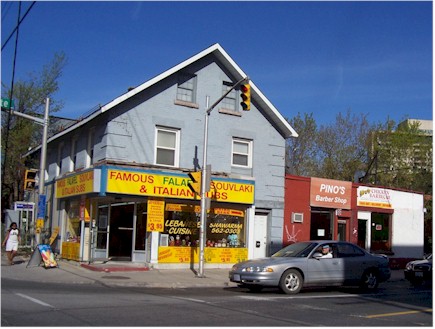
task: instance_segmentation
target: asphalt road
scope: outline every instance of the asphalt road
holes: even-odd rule
[[[244,289],[235,287],[223,288],[209,288],[167,289],[132,287],[110,287],[103,284],[61,284],[39,283],[6,279],[2,278],[1,326],[172,326],[228,326],[232,327],[261,326],[387,326],[391,327],[416,326],[433,326],[432,307],[432,286],[413,287],[406,281],[383,283],[377,294],[363,294],[357,289],[348,288],[310,289],[293,296],[285,295],[274,289],[266,289],[260,293],[251,293]]]

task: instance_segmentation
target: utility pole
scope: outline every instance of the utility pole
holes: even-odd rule
[[[249,81],[248,76],[240,80],[215,102],[212,106],[208,108],[209,104],[209,96],[207,96],[206,103],[207,110],[205,114],[204,129],[203,152],[202,174],[201,177],[201,207],[200,228],[200,232],[199,230],[200,237],[199,241],[200,245],[199,258],[199,271],[196,277],[205,277],[204,272],[204,249],[206,230],[205,226],[206,222],[208,204],[206,196],[207,190],[207,177],[211,175],[206,170],[211,170],[211,166],[207,166],[207,156],[208,134],[208,128],[209,118],[210,114],[214,108],[216,106],[233,90],[239,86],[242,82]]]
[[[35,229],[35,237],[36,245],[40,244],[40,232],[39,227],[43,227],[45,219],[45,215],[46,195],[44,194],[45,182],[45,167],[46,163],[47,143],[48,136],[49,114],[49,98],[46,98],[46,102],[44,115],[44,119],[32,116],[21,112],[15,111],[11,109],[7,110],[10,114],[19,116],[33,121],[43,126],[43,132],[41,149],[40,162],[39,177],[38,196],[37,219],[36,226],[40,226]]]

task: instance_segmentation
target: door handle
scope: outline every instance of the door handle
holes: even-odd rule
[[[118,227],[119,230],[129,230],[133,231],[133,228],[125,227]]]

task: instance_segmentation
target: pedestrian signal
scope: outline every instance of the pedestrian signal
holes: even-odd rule
[[[35,169],[30,169],[25,171],[24,186],[24,190],[31,190],[35,189],[36,183],[36,176],[38,171]]]

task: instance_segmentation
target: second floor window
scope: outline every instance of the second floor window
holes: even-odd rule
[[[252,141],[250,140],[241,139],[237,138],[233,138],[232,153],[232,166],[237,166],[241,167],[252,168]]]
[[[73,171],[76,169],[77,163],[77,149],[78,141],[77,137],[74,137],[72,141],[71,148],[71,166],[70,170]]]
[[[177,100],[190,103],[195,103],[196,99],[195,95],[196,83],[196,76],[188,74],[180,74],[178,78],[177,96]]]
[[[156,127],[156,135],[155,164],[176,167],[180,166],[179,165],[180,130],[171,128]]]
[[[61,175],[62,173],[62,168],[63,156],[63,152],[64,144],[62,143],[60,143],[58,147],[57,162],[58,163],[57,167],[57,171],[56,176]]]
[[[90,167],[93,163],[94,151],[94,146],[95,140],[94,142],[95,131],[92,127],[88,134],[88,138],[87,155],[87,160],[86,167]]]
[[[221,107],[228,110],[236,112],[235,111],[237,110],[236,103],[237,95],[236,90],[232,90],[222,101]],[[224,81],[222,87],[222,95],[223,95],[229,90],[233,87],[233,84],[229,82]]]

